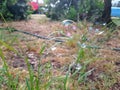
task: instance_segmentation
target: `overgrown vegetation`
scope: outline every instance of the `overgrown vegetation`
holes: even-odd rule
[[[120,31],[118,30],[111,32],[110,28],[103,26],[98,25],[94,26],[92,23],[85,21],[74,23],[67,26],[62,25],[60,22],[49,22],[45,17],[39,20],[35,19],[39,24],[36,26],[44,25],[48,27],[48,31],[43,28],[45,26],[42,26],[42,30],[49,33],[49,35],[45,36],[52,39],[48,40],[43,40],[24,34],[19,32],[15,32],[11,26],[12,26],[11,22],[7,23],[4,17],[2,14],[0,14],[5,24],[7,24],[7,28],[3,25],[1,26],[0,31],[0,89],[3,90],[90,90],[120,90],[120,72],[119,68],[120,62],[119,47]],[[76,17],[77,13],[74,7],[70,7],[70,11],[67,13],[71,13],[66,17],[77,20],[73,18]],[[56,38],[65,40],[65,42],[56,42],[52,41]],[[30,27],[33,31],[39,29],[32,26]],[[36,24],[34,20],[33,24],[31,21],[30,24],[32,25]],[[114,46],[117,50],[112,49]],[[86,9],[83,13],[90,9]],[[65,18],[61,14],[60,17]],[[27,22],[24,23],[29,25]],[[38,30],[36,33],[39,34]]]
[[[30,13],[29,12],[27,2],[30,0],[4,0],[0,1],[0,8],[1,8],[0,12],[4,17],[6,20],[12,20],[12,19],[16,20],[27,19],[27,18]],[[2,19],[1,15],[0,18],[1,19]]]
[[[0,51],[0,67],[0,89],[15,90],[19,89],[32,90],[38,90],[42,89],[49,90],[76,90],[95,89],[108,90],[110,89],[119,88],[119,86],[113,86],[115,85],[119,85],[119,72],[116,72],[116,68],[118,70],[114,64],[119,57],[112,55],[112,57],[101,55],[100,53],[109,52],[113,54],[114,52],[105,49],[105,51],[103,48],[103,52],[100,52],[98,47],[97,49],[96,45],[106,48],[103,44],[105,44],[108,40],[112,39],[112,38],[115,33],[109,34],[111,32],[106,30],[107,29],[106,27],[100,28],[105,31],[104,32],[103,36],[95,35],[94,31],[88,31],[88,29],[89,23],[85,22],[79,22],[78,24],[77,22],[78,31],[82,33],[78,33],[73,35],[73,36],[68,39],[66,43],[57,43],[53,42],[49,43],[51,41],[44,41],[44,44],[43,44],[39,42],[41,44],[37,44],[36,41],[32,41],[32,43],[28,42],[27,44],[21,45],[21,42],[26,42],[26,37],[22,34],[17,33],[13,32],[9,32],[4,29],[2,30],[1,28]],[[72,61],[70,62],[68,58],[67,62],[66,64],[63,58],[63,60],[61,66],[59,66],[59,62],[55,61],[51,61],[51,58],[48,58],[48,62],[44,62],[44,59],[48,56],[45,56],[51,54],[50,50],[54,48],[54,47],[59,48],[63,48],[65,51],[67,47],[69,51],[70,52],[67,52],[69,58],[71,56]],[[12,60],[15,62],[13,57],[17,57],[17,61],[22,60],[25,64],[25,68],[19,68],[21,67],[13,68],[17,66],[13,66],[9,65]],[[40,49],[38,53],[38,57],[35,62],[34,61],[34,57],[32,56],[30,57],[28,52],[36,52],[37,48],[40,47]],[[55,26],[51,28],[58,30],[58,29],[63,31],[61,32],[63,33],[57,32],[64,35],[67,30],[66,26],[65,28],[60,26]],[[68,31],[73,30],[71,27]],[[65,52],[63,50],[61,54]],[[5,37],[1,36],[3,35],[7,37]],[[33,64],[36,62],[37,62],[37,64]],[[92,33],[92,37],[90,36]],[[63,55],[63,57],[65,56],[67,55]],[[7,60],[10,59],[11,61]],[[65,47],[60,47],[63,46]],[[33,60],[32,62],[30,61]]]
[[[0,5],[0,9],[1,7],[0,13],[5,17],[3,18],[8,18],[9,19],[13,16],[8,10],[6,5],[7,1],[8,0],[1,0]],[[1,15],[0,18],[1,19],[2,19]]]
[[[47,3],[49,11],[47,14],[47,16],[53,18],[51,19],[55,19],[57,20],[66,18],[77,21],[77,20],[81,20],[87,18],[85,19],[92,20],[94,21],[94,19],[101,16],[102,14],[103,8],[103,4],[102,0],[83,0],[85,1],[80,0],[76,1],[74,0],[62,1],[58,2],[58,0],[49,0]]]

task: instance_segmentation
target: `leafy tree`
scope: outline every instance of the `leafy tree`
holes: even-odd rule
[[[70,7],[68,14],[67,13],[66,17],[72,20],[76,20],[78,18],[74,18],[77,17],[77,9],[76,11],[74,7]]]
[[[111,18],[111,5],[112,7],[111,1],[113,0],[104,0],[104,9],[102,13],[102,16],[100,17],[101,21],[108,24],[109,23],[112,21]]]
[[[47,3],[48,11],[47,16],[53,19],[59,20],[60,19],[63,17],[63,19],[66,14],[67,14],[66,11],[68,8],[68,1],[66,0],[51,0],[47,1]]]
[[[96,22],[101,24],[105,24],[109,27],[114,29],[116,26],[117,25],[113,22],[112,21],[111,16],[111,12],[112,0],[104,0],[104,10],[102,11],[102,15],[97,19],[96,20],[95,24]]]
[[[103,4],[101,0],[49,0],[48,2],[47,0],[48,10],[49,8],[47,15],[47,16],[52,18],[53,19],[57,19],[57,20],[66,18],[71,19],[76,21],[80,21],[78,20],[81,19],[85,18],[89,19],[92,17],[90,16],[95,16],[96,14],[98,15],[102,15],[99,13],[94,14],[96,13],[94,12],[97,12],[103,9]]]

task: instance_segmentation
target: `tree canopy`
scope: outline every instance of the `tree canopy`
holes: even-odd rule
[[[66,18],[71,19],[77,21],[78,19],[82,19],[85,18],[90,19],[94,16],[95,17],[97,17],[103,14],[101,12],[103,9],[103,2],[100,0],[48,0],[50,1],[46,1],[48,9],[49,9],[47,15],[47,16],[53,18],[51,19],[55,19],[57,20]]]

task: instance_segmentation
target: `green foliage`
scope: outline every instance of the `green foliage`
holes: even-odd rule
[[[0,47],[0,58],[2,59],[3,65],[2,69],[0,69],[0,73],[1,71],[0,77],[2,75],[0,82],[2,82],[4,81],[4,85],[5,83],[9,88],[9,89],[13,90],[17,90],[16,89],[18,82],[18,78],[16,77],[14,78],[9,72],[8,64],[7,64],[2,48],[1,50],[1,45]],[[3,47],[4,46],[8,49],[12,51],[15,51],[13,47],[10,46],[1,40],[0,39],[0,43]],[[1,84],[2,83],[0,83],[0,84]],[[0,87],[1,87],[1,86],[0,85]]]
[[[0,12],[4,17],[5,18],[9,20],[13,15],[8,11],[7,7],[6,3],[7,5],[7,0],[2,0],[0,3]],[[0,14],[0,19],[3,19],[1,16]]]
[[[87,19],[91,21],[95,21],[95,19],[102,16],[102,12],[104,8],[104,4],[102,0],[92,0],[92,4],[91,2],[89,9],[88,10],[88,15]]]
[[[18,20],[23,19],[27,19],[28,15],[30,14],[30,10],[28,10],[28,5],[26,3],[30,0],[24,0],[23,3],[15,4],[19,1],[17,0],[2,0],[0,3],[0,7],[1,11],[0,9],[0,14],[2,14],[6,20],[12,20],[13,19]],[[2,15],[1,17],[0,15],[0,19],[3,19]],[[24,5],[21,5],[22,4]]]
[[[70,9],[67,15],[66,16],[68,19],[75,20],[76,22],[77,12],[74,7],[70,7]]]
[[[66,12],[67,7],[65,6],[66,2],[67,1],[63,1],[57,2],[59,0],[50,0],[46,2],[47,4],[48,12],[46,14],[47,16],[54,20],[59,20],[64,18],[67,13]]]
[[[94,19],[97,15],[98,18],[100,14],[101,16],[101,12],[103,9],[103,2],[100,0],[77,0],[79,1],[72,0],[64,1],[60,0],[60,2],[56,2],[59,0],[50,0],[46,2],[48,6],[48,10],[49,8],[47,15],[49,17],[53,19],[56,19],[57,20],[66,18],[71,19],[76,21],[78,19],[85,19],[83,18],[92,19],[90,18]],[[51,5],[56,5],[54,6]]]
[[[82,58],[83,60],[84,55],[85,57],[85,53],[83,49],[84,48],[81,48],[78,53],[78,56],[76,61],[77,61],[79,64]]]

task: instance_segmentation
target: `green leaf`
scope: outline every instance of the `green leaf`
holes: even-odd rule
[[[42,47],[39,53],[41,55],[45,49],[46,45],[42,45]]]
[[[85,56],[85,52],[84,52],[83,48],[81,48],[78,53],[77,62],[81,62],[79,61]]]
[[[4,41],[0,40],[0,44],[1,44],[10,50],[16,53],[18,52],[12,47],[5,43]]]

